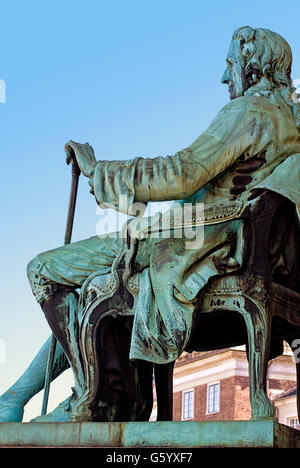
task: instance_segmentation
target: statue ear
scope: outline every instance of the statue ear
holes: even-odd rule
[[[246,78],[250,85],[251,86],[257,82],[260,78],[262,74],[261,75],[261,70],[258,64],[254,62],[250,62],[247,66],[245,72]]]

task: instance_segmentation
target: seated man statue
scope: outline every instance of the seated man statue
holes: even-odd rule
[[[192,329],[196,298],[211,278],[238,271],[242,266],[242,239],[243,220],[238,217],[250,199],[260,195],[252,190],[261,185],[289,157],[293,158],[294,167],[299,167],[300,139],[300,107],[291,79],[292,54],[288,43],[278,34],[266,29],[256,29],[246,26],[234,31],[226,61],[226,68],[221,81],[229,87],[230,101],[217,115],[207,129],[188,147],[171,156],[151,158],[137,158],[126,161],[96,161],[92,146],[71,141],[66,144],[67,155],[75,157],[81,171],[89,180],[91,190],[100,206],[108,206],[135,216],[135,203],[146,204],[151,201],[177,201],[177,206],[202,204],[204,208],[203,222],[204,240],[187,249],[185,236],[154,237],[140,236],[135,245],[136,251],[126,263],[134,269],[135,287],[128,280],[132,275],[124,276],[122,297],[128,301],[132,314],[128,338],[131,347],[124,366],[138,368],[140,362],[163,364],[176,360],[188,344]],[[39,254],[28,264],[28,277],[33,291],[59,344],[56,353],[52,378],[56,377],[70,364],[74,374],[74,394],[49,415],[35,420],[70,421],[74,406],[84,391],[85,381],[83,350],[78,344],[79,324],[84,320],[85,312],[91,303],[89,278],[96,273],[101,279],[114,278],[113,271],[122,270],[121,258],[128,257],[132,242],[126,243],[120,234],[97,236]],[[100,369],[104,383],[100,398],[102,406],[109,408],[135,398],[122,372],[122,350],[118,349],[118,340],[114,338],[115,328],[108,326],[100,333],[101,349],[103,354]],[[48,340],[23,375],[0,399],[0,421],[21,421],[24,404],[43,387],[49,344]],[[122,420],[123,415],[112,416],[110,420]],[[78,297],[77,288],[84,290]],[[285,195],[290,197],[288,187]]]

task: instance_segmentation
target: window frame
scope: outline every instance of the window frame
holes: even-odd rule
[[[287,424],[288,426],[296,429],[299,425],[299,420],[297,416],[289,416],[291,417],[287,417]],[[291,425],[291,421],[295,421],[295,424],[293,425]]]
[[[190,420],[194,418],[194,413],[195,395],[195,389],[193,388],[189,388],[191,389],[183,390],[182,393],[182,407],[181,416],[181,420],[184,421]],[[189,393],[192,393],[193,396],[192,399],[191,417],[184,417],[185,404],[185,395]],[[189,410],[189,408],[187,409]],[[187,412],[189,413],[189,411]]]
[[[206,414],[208,415],[215,414],[220,412],[220,406],[221,401],[220,396],[221,388],[220,381],[216,381],[208,384],[207,383],[207,387],[206,406]],[[209,402],[210,388],[217,385],[218,385],[219,390],[218,393],[218,409],[213,411],[209,411]]]

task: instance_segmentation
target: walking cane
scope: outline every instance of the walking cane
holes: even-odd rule
[[[78,189],[78,185],[80,173],[80,170],[74,154],[71,160],[72,168],[72,179],[70,195],[69,202],[67,219],[64,242],[65,245],[70,243],[71,240],[76,202]],[[56,337],[52,335],[47,364],[44,387],[44,393],[43,398],[41,415],[45,415],[47,411],[48,400],[49,396],[50,386],[53,368],[54,359],[56,348],[57,341]]]

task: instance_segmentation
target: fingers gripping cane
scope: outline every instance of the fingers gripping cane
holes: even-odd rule
[[[80,174],[80,170],[76,160],[75,155],[74,154],[70,161],[72,165],[72,179],[68,211],[66,227],[64,242],[65,245],[70,243],[72,234],[77,195],[79,178]],[[54,359],[56,348],[57,340],[53,334],[50,345],[47,364],[44,387],[44,392],[43,399],[41,415],[45,415],[47,411],[48,400],[49,396],[50,386],[53,368]]]

